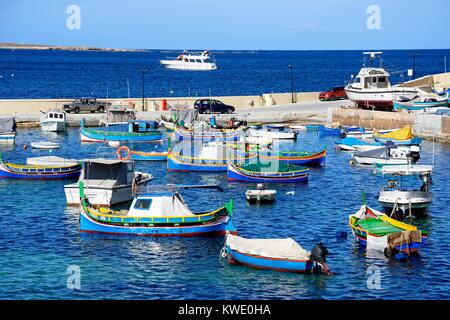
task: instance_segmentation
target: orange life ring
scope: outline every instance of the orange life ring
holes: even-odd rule
[[[122,146],[117,149],[117,156],[119,160],[125,161],[130,160],[131,156],[131,152],[130,149],[126,146]],[[127,153],[126,157],[123,157],[121,151],[122,153],[122,150],[126,151]]]

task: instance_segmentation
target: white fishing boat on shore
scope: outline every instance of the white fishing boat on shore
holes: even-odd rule
[[[49,110],[51,111],[43,112],[41,111],[43,114],[40,120],[40,126],[43,131],[54,132],[64,132],[67,130],[68,124],[66,117],[66,113],[62,111],[56,110]]]
[[[185,50],[182,54],[179,55],[176,59],[166,60],[160,60],[160,63],[168,69],[184,70],[197,71],[205,71],[216,70],[217,66],[215,62],[211,57],[209,51],[197,52],[189,52]]]
[[[154,178],[151,174],[135,171],[134,162],[130,161],[126,161],[102,159],[92,159],[83,161],[83,168],[80,179],[84,184],[85,194],[90,204],[97,206],[109,207],[116,204],[127,202],[132,200],[138,185],[142,185],[147,183]],[[67,205],[80,205],[79,186],[79,182],[63,186],[66,195]]]
[[[345,87],[345,91],[349,99],[356,103],[359,107],[369,109],[392,110],[393,102],[398,95],[405,94],[416,94],[418,90],[414,88],[402,87],[396,85],[392,86],[390,82],[390,74],[382,67],[381,58],[382,52],[364,52],[363,55],[369,55],[369,59],[370,63],[369,67],[362,67],[353,81]],[[373,67],[373,63],[376,58],[380,58],[380,68]]]

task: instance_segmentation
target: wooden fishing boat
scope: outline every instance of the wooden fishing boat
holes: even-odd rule
[[[81,201],[80,212],[80,231],[87,233],[96,233],[118,235],[155,236],[172,236],[181,237],[204,236],[223,236],[228,231],[233,233],[237,232],[234,228],[231,220],[233,208],[233,200],[228,201],[224,206],[210,212],[202,213],[192,213],[178,192],[170,196],[139,195],[135,197],[129,210],[125,211],[116,211],[101,207],[97,209],[88,204],[85,197],[83,183],[80,183],[80,197]]]
[[[163,137],[162,131],[158,129],[158,123],[154,121],[131,121],[125,124],[121,124],[111,125],[107,127],[94,129],[84,127],[84,118],[80,124],[80,137],[82,142],[161,142]]]
[[[419,145],[423,139],[417,137],[413,137],[412,131],[411,127],[407,126],[407,127],[388,133],[384,134],[379,134],[375,129],[373,133],[374,140],[385,144],[388,142],[392,142],[398,145]]]
[[[328,252],[322,244],[317,245],[311,253],[302,248],[296,241],[291,238],[281,239],[247,239],[236,235],[228,234],[226,240],[223,255],[227,257],[229,263],[233,265],[239,264],[258,269],[275,270],[275,271],[299,273],[309,274],[313,273],[318,274],[327,274],[330,272],[326,263],[326,256]]]
[[[276,162],[264,163],[258,162],[241,165],[234,164],[229,161],[227,174],[228,180],[233,181],[253,182],[260,183],[266,182],[275,183],[289,183],[306,182],[308,181],[309,169],[304,167],[290,165],[280,162]]]
[[[262,152],[258,153],[259,159],[266,161],[279,161],[283,163],[288,164],[308,166],[320,166],[325,164],[326,156],[326,149],[318,152],[312,153],[308,152],[286,151],[275,152],[269,151]]]
[[[125,160],[148,161],[165,161],[167,160],[168,152],[166,151],[163,152],[153,151],[148,152],[144,151],[130,150],[127,146],[123,146],[118,148],[116,153],[119,160]]]
[[[321,135],[336,136],[340,136],[344,134],[344,132],[342,128],[340,127],[324,126],[320,126],[319,129],[319,134]]]
[[[226,172],[228,168],[228,162],[231,161],[235,163],[242,163],[256,156],[248,156],[243,152],[232,147],[227,144],[208,143],[204,144],[189,142],[180,142],[169,151],[167,158],[167,167],[168,171],[188,172],[192,171],[199,172]]]
[[[76,165],[56,166],[41,166],[16,164],[3,161],[3,160],[0,154],[0,178],[25,179],[43,180],[58,179],[76,179],[79,177],[81,170],[81,165],[77,163]]]
[[[175,141],[191,140],[212,141],[239,141],[242,134],[242,128],[234,129],[229,129],[199,128],[187,129],[180,127],[176,127],[174,131],[175,133]]]
[[[370,208],[363,204],[358,212],[349,215],[349,225],[355,238],[360,245],[370,250],[374,250],[383,251],[389,255],[399,253],[403,253],[409,255],[416,252],[425,245],[427,238],[427,233],[417,229],[415,226],[392,219],[385,214]]]

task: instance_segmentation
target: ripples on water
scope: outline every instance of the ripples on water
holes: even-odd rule
[[[45,299],[270,299],[449,299],[449,240],[447,236],[450,224],[447,218],[450,196],[447,189],[450,176],[449,145],[435,143],[436,168],[433,174],[433,192],[434,202],[430,208],[430,218],[414,222],[430,232],[430,244],[421,250],[421,256],[408,262],[389,261],[382,255],[368,255],[354,243],[347,223],[348,215],[356,211],[361,203],[361,193],[366,191],[368,204],[380,210],[377,200],[379,189],[387,182],[387,178],[375,176],[367,169],[349,166],[350,154],[334,150],[334,137],[319,137],[313,133],[303,133],[296,142],[283,142],[281,147],[309,151],[320,150],[325,144],[329,152],[326,167],[312,170],[308,184],[275,186],[278,191],[277,200],[273,205],[251,206],[246,203],[244,192],[253,185],[226,182],[226,173],[166,173],[165,163],[138,162],[137,169],[152,173],[155,177],[153,184],[168,183],[219,183],[226,188],[223,193],[201,190],[187,192],[183,194],[193,210],[210,209],[232,196],[235,200],[234,223],[242,237],[292,237],[309,251],[319,241],[323,241],[331,253],[329,263],[335,274],[331,276],[311,276],[255,270],[241,266],[230,266],[219,259],[219,252],[223,245],[223,238],[193,238],[187,239],[96,236],[79,234],[77,209],[66,207],[63,186],[68,181],[28,181],[0,180],[0,298]],[[21,161],[30,156],[47,155],[48,151],[23,150],[23,144],[45,139],[61,142],[61,149],[51,154],[72,158],[95,157],[98,144],[80,145],[78,129],[70,129],[68,135],[49,135],[37,130],[19,130],[15,147],[0,147],[5,159],[12,161]],[[67,277],[66,270],[69,265],[78,265],[81,269],[81,291],[70,291],[66,285]],[[368,266],[379,266],[381,274],[381,290],[367,289]],[[422,146],[422,158],[419,163],[426,164],[431,162],[432,143],[425,141]],[[348,239],[336,239],[337,231],[347,231]],[[295,191],[295,195],[285,195],[289,191]],[[152,149],[152,144],[142,147]]]

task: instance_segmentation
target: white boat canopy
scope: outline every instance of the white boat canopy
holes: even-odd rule
[[[172,196],[166,196],[150,197],[144,196],[135,198],[127,215],[127,216],[138,217],[190,217],[195,216],[185,203],[184,204],[176,194]]]
[[[281,239],[248,239],[230,234],[228,234],[226,241],[226,245],[230,247],[233,250],[243,253],[251,254],[271,258],[298,260],[309,260],[310,256],[310,253],[301,247],[296,241],[291,238]]]
[[[379,169],[379,170],[382,174],[403,175],[418,175],[431,174],[432,170],[433,170],[433,166],[429,165],[386,165]]]

